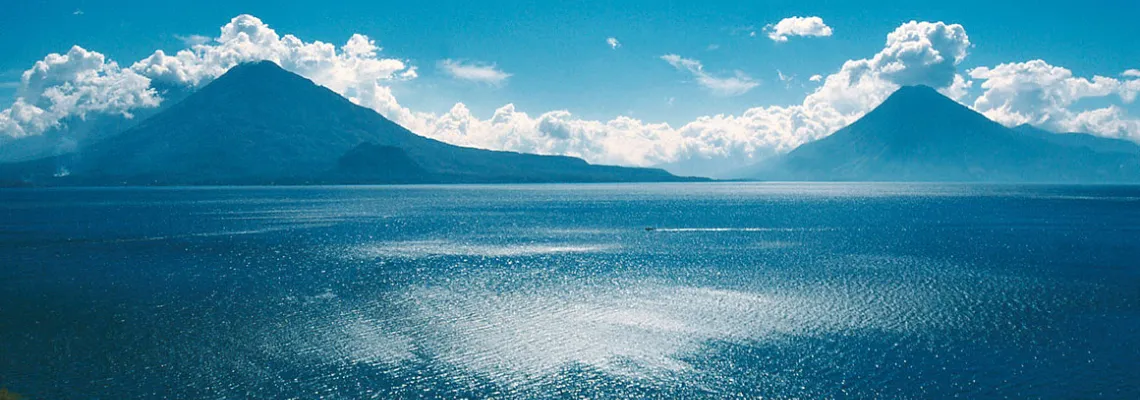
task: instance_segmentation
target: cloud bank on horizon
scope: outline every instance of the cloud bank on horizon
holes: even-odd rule
[[[1089,78],[1074,76],[1070,70],[1038,60],[959,70],[972,45],[963,25],[940,22],[906,22],[887,34],[883,49],[867,58],[846,61],[833,74],[812,76],[809,80],[819,85],[798,104],[753,107],[738,115],[723,114],[704,116],[678,127],[621,116],[608,121],[581,119],[562,109],[532,115],[507,103],[485,119],[474,116],[462,102],[443,113],[418,112],[401,105],[391,91],[393,82],[416,79],[419,71],[406,60],[381,56],[381,49],[372,38],[356,33],[340,46],[318,41],[308,42],[290,34],[280,34],[253,15],[239,15],[223,26],[216,38],[186,37],[187,48],[170,55],[160,50],[125,67],[99,53],[76,46],[63,54],[50,54],[22,74],[14,102],[0,113],[0,143],[64,128],[69,121],[95,114],[119,115],[130,119],[134,110],[158,107],[163,101],[156,84],[200,87],[241,62],[269,60],[376,111],[420,134],[454,144],[491,149],[577,156],[594,163],[645,166],[701,160],[729,160],[736,166],[825,136],[865,114],[901,85],[928,85],[1006,125],[1029,123],[1057,130],[1085,132],[1140,141],[1140,121],[1115,105],[1078,112],[1071,107],[1081,99],[1114,96],[1129,104],[1140,94],[1140,70],[1123,71],[1119,78],[1096,76]],[[668,53],[662,59],[714,95],[731,96],[747,92],[761,84],[742,72],[710,73],[699,60]],[[437,70],[453,79],[491,85],[504,85],[512,75],[493,64],[450,59],[437,62]],[[785,43],[792,36],[831,36],[833,30],[817,17],[793,17],[765,29],[772,40]],[[983,93],[971,101],[967,90],[979,82]],[[614,39],[606,42],[615,50],[621,45]]]

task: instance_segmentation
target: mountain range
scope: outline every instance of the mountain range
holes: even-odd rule
[[[1025,125],[1010,129],[925,86],[907,86],[899,89],[877,107],[855,122],[818,141],[807,143],[786,154],[770,158],[739,173],[741,178],[786,181],[925,181],[1101,183],[1140,181],[1140,147],[1132,142],[1077,133],[1053,133]]]
[[[128,123],[113,119],[88,125],[103,129],[82,133],[69,149],[26,161],[0,165],[0,185],[214,185],[569,182],[634,182],[704,180],[675,176],[661,169],[592,165],[579,158],[487,150],[455,146],[418,135],[378,114],[269,61],[240,64],[196,92],[165,92],[177,98],[150,112],[141,121]],[[825,137],[736,172],[736,179],[792,181],[924,181],[1085,183],[1140,182],[1140,144],[1079,133],[1054,133],[1026,125],[1007,128],[925,86],[904,86],[859,120]],[[25,148],[8,143],[0,155],[34,154],[40,143],[32,139]],[[61,134],[37,140],[59,140]]]
[[[0,180],[9,185],[232,185],[301,184],[576,182],[673,181],[699,179],[678,177],[659,169],[592,165],[578,158],[527,154],[460,147],[419,136],[370,109],[355,104],[336,93],[279,67],[271,61],[240,64],[199,90],[120,133],[90,143],[73,152],[0,166]]]

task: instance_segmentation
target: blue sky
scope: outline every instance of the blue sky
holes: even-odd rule
[[[610,1],[544,2],[404,2],[348,1],[337,2],[201,1],[187,7],[154,2],[12,2],[0,18],[0,108],[14,101],[22,72],[49,53],[65,53],[74,45],[102,54],[126,67],[160,49],[170,55],[186,47],[185,39],[194,35],[217,38],[220,27],[238,15],[251,13],[281,35],[292,34],[306,42],[319,41],[342,45],[356,32],[370,37],[381,48],[380,57],[400,60],[416,69],[416,78],[385,82],[403,107],[419,112],[443,114],[460,102],[483,120],[507,103],[534,116],[553,110],[568,110],[575,119],[606,122],[623,115],[648,123],[667,123],[675,129],[704,116],[739,115],[754,107],[799,105],[822,84],[807,78],[838,73],[846,61],[871,58],[884,49],[886,36],[908,20],[961,24],[969,38],[968,55],[953,67],[966,79],[975,81],[959,100],[968,105],[984,92],[980,79],[970,79],[970,69],[1037,60],[1070,71],[1073,77],[1092,80],[1096,75],[1120,79],[1123,71],[1140,67],[1139,25],[1140,1],[1035,2],[949,1],[937,6],[913,1],[849,2],[845,1],[717,2]],[[764,27],[792,16],[819,17],[831,30],[829,37],[792,36],[782,43],[769,38]],[[695,73],[661,59],[667,54],[699,62],[703,72],[718,79],[743,76],[755,87],[728,96],[703,87]],[[1110,96],[1084,96],[1065,104],[1072,111],[1114,105],[1132,117],[1140,116],[1136,102]],[[506,77],[495,83],[459,79],[442,68],[444,59],[463,66],[489,67]],[[1140,137],[1127,129],[1105,128],[1108,136]],[[605,41],[610,37],[621,43],[616,49]],[[535,151],[558,152],[556,146]],[[778,74],[793,78],[784,83]]]

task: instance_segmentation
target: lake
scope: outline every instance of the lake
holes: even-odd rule
[[[552,397],[747,398],[1140,398],[1140,186],[693,183],[687,184],[511,185],[363,187],[0,189],[0,385],[32,399],[263,398],[548,398]]]

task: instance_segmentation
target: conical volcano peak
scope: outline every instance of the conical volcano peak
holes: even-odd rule
[[[275,72],[288,73],[282,67],[275,62],[270,60],[262,60],[258,61],[244,62],[236,65],[229,70],[226,74],[243,73],[277,73]]]
[[[247,90],[252,89],[275,92],[310,91],[319,87],[310,80],[286,70],[273,61],[265,60],[242,63],[235,65],[208,85],[202,90],[207,92],[221,90]],[[292,98],[288,95],[278,95],[279,99]],[[330,92],[321,96],[325,97],[331,95],[339,97],[340,96]]]
[[[927,95],[936,94],[940,95],[935,88],[931,87],[931,86],[919,84],[920,85],[908,85],[900,87],[895,93],[902,93],[923,94]]]
[[[307,78],[286,70],[274,62],[266,60],[238,64],[233,67],[175,107],[180,108],[194,108],[199,111],[228,115],[247,120],[256,120],[260,118],[280,119],[286,117],[295,118],[304,116],[313,117],[308,120],[295,122],[305,124],[313,122],[334,123],[328,119],[360,114],[363,110],[347,106],[351,103],[342,96],[325,87],[319,85]]]
[[[286,71],[282,66],[278,65],[270,60],[260,60],[260,62],[252,62],[239,64],[229,68],[230,69],[213,81],[215,82],[227,82],[280,81],[292,80],[301,82],[306,81],[310,81],[302,76]]]
[[[922,131],[933,130],[947,130],[946,125],[958,127],[971,126],[993,128],[996,124],[964,105],[942,94],[932,87],[924,85],[902,86],[889,96],[878,106],[867,114],[863,122],[874,121],[875,124],[904,125],[910,126],[912,131],[916,126],[926,126],[930,129],[917,129]]]
[[[915,85],[911,86],[903,86],[898,89],[888,97],[884,104],[888,104],[892,101],[903,101],[907,103],[923,104],[927,104],[935,102],[955,102],[944,95],[932,87],[924,85]]]

